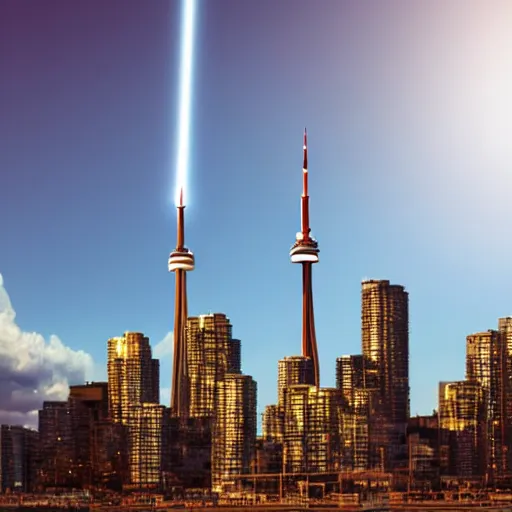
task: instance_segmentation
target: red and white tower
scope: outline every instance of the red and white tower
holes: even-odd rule
[[[305,129],[304,133],[303,156],[303,191],[301,199],[301,230],[296,236],[296,241],[290,251],[291,263],[300,263],[302,267],[303,293],[302,324],[302,355],[311,359],[313,363],[313,369],[312,384],[318,387],[320,383],[318,354],[315,329],[312,286],[312,264],[319,262],[318,254],[319,252],[317,241],[310,236],[309,215],[308,172],[307,143],[307,133]]]
[[[181,417],[189,417],[189,376],[187,364],[187,353],[186,330],[188,312],[187,305],[186,272],[194,270],[194,255],[185,245],[185,235],[183,189],[181,187],[179,202],[177,209],[177,245],[175,250],[170,254],[168,264],[169,271],[175,273],[176,277],[175,300],[174,339],[174,349],[171,397],[171,408],[173,415]]]

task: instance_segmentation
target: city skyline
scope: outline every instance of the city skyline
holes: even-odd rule
[[[244,346],[242,368],[258,382],[259,412],[276,398],[277,360],[300,353],[300,298],[296,272],[286,257],[291,233],[297,231],[297,174],[300,168],[300,138],[303,125],[309,128],[314,236],[322,241],[322,263],[315,271],[315,314],[323,386],[334,385],[336,357],[360,352],[360,283],[363,278],[389,279],[410,291],[410,350],[411,414],[428,412],[437,405],[437,382],[463,379],[466,334],[491,329],[496,319],[511,314],[506,292],[511,281],[505,257],[508,247],[501,223],[511,213],[505,194],[510,181],[508,144],[510,64],[500,59],[511,46],[506,21],[510,19],[510,6],[494,1],[494,10],[476,2],[473,11],[462,11],[450,2],[445,9],[450,23],[432,17],[436,6],[410,7],[395,1],[376,8],[327,2],[324,13],[298,1],[296,8],[219,2],[215,9],[199,1],[197,79],[194,86],[193,151],[187,238],[199,257],[190,290],[189,313],[194,316],[213,311],[227,314]],[[1,354],[11,354],[21,334],[11,335],[16,324],[26,333],[39,332],[47,341],[43,365],[14,359],[34,390],[44,376],[48,389],[60,392],[83,372],[90,378],[106,377],[105,340],[129,330],[148,334],[156,357],[161,359],[162,388],[170,388],[169,333],[172,329],[173,285],[163,259],[174,244],[173,160],[178,47],[176,38],[179,3],[157,2],[141,11],[139,2],[105,5],[95,2],[80,5],[79,13],[57,1],[32,7],[46,22],[32,25],[22,4],[4,2],[0,32],[9,44],[0,64],[9,79],[0,85],[1,108],[0,135],[5,144],[0,156],[2,198],[0,217],[6,221],[0,260],[0,270],[18,316],[2,315]],[[24,335],[36,354],[43,338]],[[383,25],[372,35],[374,10]],[[17,406],[37,407],[28,394]],[[227,24],[229,10],[237,15],[238,24]],[[58,378],[47,378],[48,368],[58,367]],[[272,259],[261,259],[263,241]],[[17,403],[0,403],[3,412]],[[262,337],[260,318],[268,320]],[[403,41],[411,42],[407,51],[400,51]],[[92,29],[98,38],[89,45]],[[312,28],[302,40],[304,26]],[[446,358],[435,355],[443,348]]]

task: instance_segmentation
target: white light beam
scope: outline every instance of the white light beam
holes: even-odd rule
[[[176,174],[175,202],[178,206],[180,197],[180,190],[183,189],[184,193],[184,204],[186,204],[187,178],[189,164],[190,148],[191,103],[192,87],[194,42],[195,15],[196,7],[196,0],[183,0],[182,8],[181,31],[181,62],[179,92],[178,135],[178,146],[177,151]]]

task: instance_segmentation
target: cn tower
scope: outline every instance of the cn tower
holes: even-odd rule
[[[192,252],[184,246],[184,237],[185,237],[183,189],[181,187],[179,201],[177,208],[177,247],[169,256],[168,268],[170,272],[175,272],[176,277],[175,298],[174,343],[173,366],[171,397],[171,410],[174,416],[188,417],[189,411],[189,380],[187,362],[186,329],[188,313],[187,309],[186,272],[194,270],[194,257]]]
[[[317,241],[310,236],[309,215],[308,174],[307,143],[307,133],[305,129],[304,133],[303,156],[303,192],[301,198],[301,232],[297,233],[296,237],[296,241],[290,251],[291,263],[300,263],[302,267],[303,295],[302,320],[302,355],[311,359],[313,363],[313,371],[312,382],[308,382],[318,387],[320,383],[318,354],[315,330],[312,285],[312,264],[319,262],[318,254],[319,252]]]

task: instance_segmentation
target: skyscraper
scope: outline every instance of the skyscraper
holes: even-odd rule
[[[153,359],[149,339],[140,333],[125,333],[122,337],[109,339],[108,344],[108,365],[110,413],[113,421],[118,422],[127,427],[127,440],[128,478],[133,488],[154,488],[160,484],[162,450],[161,449],[163,407],[159,405],[159,360]]]
[[[318,254],[319,252],[317,241],[310,236],[309,215],[308,174],[307,141],[307,135],[305,130],[304,134],[303,157],[303,191],[301,199],[301,231],[297,233],[295,242],[290,251],[291,263],[300,263],[302,266],[303,297],[302,320],[302,355],[311,358],[313,365],[313,373],[309,384],[313,384],[318,387],[320,384],[319,363],[314,318],[312,283],[312,264],[319,262]]]
[[[51,487],[67,486],[72,487],[74,478],[70,474],[70,461],[73,455],[73,442],[69,410],[67,401],[45,401],[42,408],[38,414],[38,424],[41,464],[38,477],[38,485],[44,488]]]
[[[219,383],[227,373],[241,373],[241,367],[240,340],[232,338],[232,326],[225,314],[217,313],[188,318],[186,334],[189,378],[190,388],[190,408],[189,413],[191,417],[212,417],[215,411],[216,391]]]
[[[364,385],[363,366],[363,355],[345,355],[336,359],[336,387],[342,391],[344,397],[350,406],[355,408],[361,398],[361,392],[363,392]]]
[[[39,432],[20,426],[14,426],[2,424],[0,427],[0,492],[5,493],[26,493],[35,491],[36,482],[35,475],[37,456],[37,450],[39,443]]]
[[[510,366],[507,350],[507,338],[503,324],[503,331],[490,330],[485,332],[477,333],[467,336],[466,369],[466,380],[478,382],[485,389],[487,401],[487,437],[488,441],[487,474],[490,481],[494,481],[498,478],[504,477],[509,472],[510,464],[508,453],[508,447],[509,443],[508,436],[510,428],[507,415],[507,407],[511,389],[511,376],[508,372]]]
[[[145,489],[152,489],[160,487],[162,474],[162,441],[166,418],[164,406],[153,403],[143,403],[133,408],[131,423],[129,431],[129,455],[130,481],[132,488]]]
[[[230,482],[230,476],[251,473],[255,458],[257,423],[257,385],[251,376],[236,374],[226,374],[217,389],[216,412],[213,423],[212,448],[212,491],[217,492],[223,491],[223,482]]]
[[[128,425],[122,423],[120,419],[116,422],[112,422],[109,417],[108,386],[106,382],[94,382],[83,385],[71,385],[67,401],[51,402],[44,402],[43,407],[39,412],[39,450],[40,464],[38,468],[38,485],[44,487],[80,487],[87,488],[97,486],[118,487],[128,481],[127,461],[128,463],[126,436]],[[126,415],[127,422],[132,416]]]
[[[282,443],[283,438],[284,420],[284,404],[282,405],[266,405],[262,418],[262,428],[263,438],[267,441],[271,441],[275,443]]]
[[[68,413],[71,426],[73,441],[72,456],[70,460],[70,470],[77,480],[85,486],[91,486],[98,483],[100,471],[96,462],[101,458],[101,452],[106,448],[99,440],[97,434],[98,425],[108,420],[108,382],[95,382],[82,385],[76,385],[70,386],[68,401]]]
[[[483,476],[487,470],[486,451],[486,442],[487,392],[479,382],[465,380],[454,382],[440,382],[439,387],[439,428],[448,431],[449,437],[450,452],[448,467],[449,474],[461,477],[468,477]]]
[[[373,446],[370,463],[382,470],[391,470],[396,464],[399,452],[403,451],[403,439],[409,415],[409,347],[408,324],[408,295],[403,286],[392,285],[386,280],[368,280],[362,282],[362,338],[364,386],[369,396],[371,412],[370,441]]]
[[[123,336],[114,338],[108,340],[108,360],[107,365],[108,369],[109,401],[110,414],[113,421],[129,425],[130,408],[144,402],[153,403],[159,403],[159,361],[152,358],[152,353],[148,338],[141,333],[127,332]]]
[[[278,361],[278,406],[284,406],[285,402],[285,397],[286,391],[290,386],[300,384],[311,384],[314,376],[313,362],[311,358],[302,356],[287,356]]]
[[[339,471],[343,464],[341,449],[343,423],[344,423],[341,391],[334,388],[319,388],[313,385],[304,384],[290,386],[285,396],[285,413],[283,443],[283,472],[288,473],[298,473]]]
[[[348,410],[344,410],[342,418],[341,435],[341,453],[342,467],[346,470],[350,470],[359,471],[368,469],[369,436],[368,421],[368,416],[359,412],[361,408],[357,406]]]
[[[176,278],[175,296],[174,341],[173,368],[171,394],[171,410],[175,416],[185,417],[189,416],[189,378],[187,362],[187,344],[186,340],[187,306],[186,272],[194,270],[194,255],[185,245],[185,235],[183,189],[181,189],[179,203],[177,207],[177,246],[169,257],[168,267],[170,272],[175,272]]]
[[[504,371],[506,376],[504,382],[505,386],[504,401],[505,412],[504,410],[505,426],[506,430],[504,434],[505,444],[507,451],[507,458],[508,472],[512,471],[512,317],[506,317],[498,319],[498,330],[502,338],[502,342],[503,346],[505,363]]]
[[[343,458],[348,469],[357,470],[367,469],[368,463],[368,452],[369,394],[364,387],[364,377],[363,372],[364,364],[362,355],[345,355],[336,359],[336,387],[341,392],[344,399],[344,404],[348,406],[344,416]]]
[[[282,443],[284,430],[286,396],[288,389],[292,386],[305,384],[310,386],[313,381],[314,375],[313,362],[311,358],[302,356],[288,356],[278,361],[278,401],[277,405],[267,405],[263,414],[263,435],[266,440],[276,443]]]

